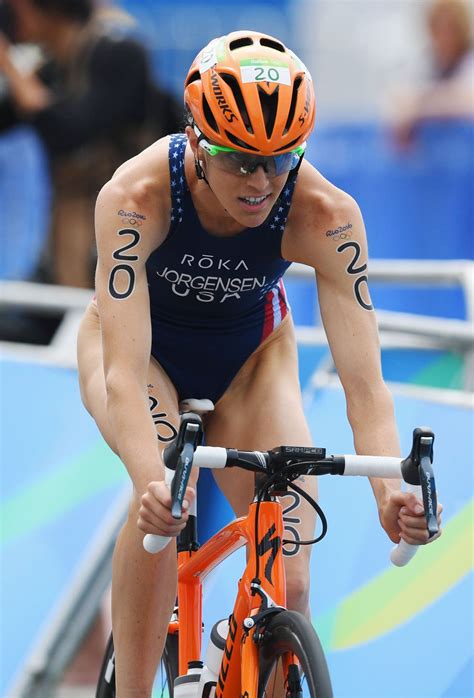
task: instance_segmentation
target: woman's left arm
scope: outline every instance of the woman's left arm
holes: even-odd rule
[[[360,454],[401,455],[392,398],[382,376],[380,346],[376,318],[371,301],[368,284],[368,258],[366,236],[361,213],[355,201],[342,191],[336,189],[333,206],[329,210],[323,230],[305,236],[312,244],[307,243],[303,261],[315,268],[321,314],[333,359],[345,393],[348,418],[353,432],[356,451]],[[401,492],[399,481],[372,477],[371,483],[377,503],[381,524],[393,542],[398,542],[402,536],[409,543],[427,543],[428,537],[422,506],[413,493]],[[306,219],[318,220],[318,215]]]

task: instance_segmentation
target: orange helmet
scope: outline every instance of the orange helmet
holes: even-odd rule
[[[267,155],[291,151],[304,142],[312,131],[315,118],[315,98],[312,80],[309,72],[296,55],[275,38],[255,31],[238,31],[213,40],[197,55],[188,73],[185,83],[184,100],[191,113],[195,123],[205,136],[216,144],[247,152]]]

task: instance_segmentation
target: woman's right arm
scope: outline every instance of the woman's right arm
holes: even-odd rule
[[[142,495],[151,481],[164,479],[155,428],[149,408],[147,384],[151,347],[151,326],[148,288],[145,265],[150,253],[160,245],[166,234],[168,214],[165,210],[160,216],[160,200],[156,193],[156,185],[144,180],[129,187],[127,176],[122,175],[111,180],[100,192],[96,207],[96,233],[98,252],[98,261],[96,275],[96,292],[102,332],[104,370],[107,395],[107,412],[119,454],[127,468],[137,492]],[[124,221],[123,211],[139,213],[140,227]]]

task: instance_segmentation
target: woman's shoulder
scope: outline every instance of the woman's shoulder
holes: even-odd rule
[[[160,139],[132,158],[124,162],[115,172],[111,178],[105,185],[101,191],[99,197],[102,204],[113,203],[121,196],[135,206],[151,211],[163,211],[170,207],[170,186],[169,153],[170,136]]]
[[[322,228],[328,225],[336,218],[338,219],[341,213],[347,213],[358,209],[358,205],[351,195],[338,187],[324,176],[310,163],[306,161],[300,169],[293,198],[292,213],[296,216],[317,221]]]

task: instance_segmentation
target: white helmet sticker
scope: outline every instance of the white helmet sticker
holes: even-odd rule
[[[297,65],[299,65],[302,70],[306,73],[307,78],[311,81],[312,81],[312,77],[310,72],[304,63],[294,52],[289,49],[288,48],[288,52],[292,57]]]
[[[218,62],[217,53],[217,46],[220,39],[218,38],[212,40],[201,52],[199,67],[199,71],[201,75],[208,70],[214,66]]]

